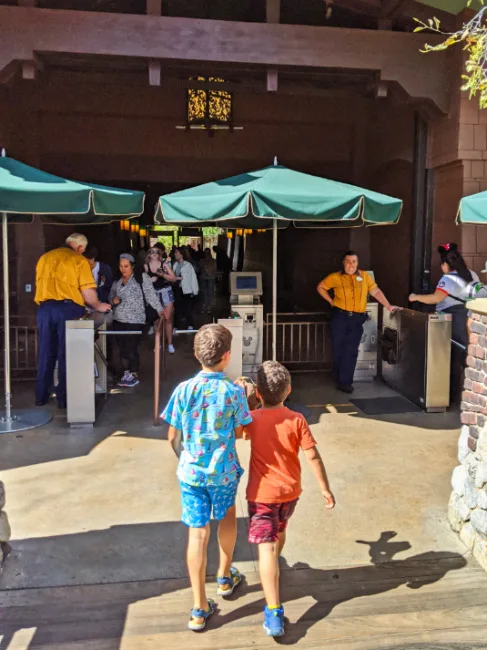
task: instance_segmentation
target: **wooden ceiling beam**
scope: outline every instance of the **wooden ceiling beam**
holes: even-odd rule
[[[379,20],[396,18],[403,16],[412,19],[417,18],[425,22],[430,18],[435,16],[440,20],[442,27],[445,31],[455,31],[458,20],[456,16],[445,11],[426,6],[415,0],[334,0],[333,4],[351,11],[374,18]]]
[[[443,114],[449,112],[451,97],[451,76],[448,57],[444,55],[426,56],[419,51],[425,39],[423,34],[279,24],[253,23],[162,17],[155,20],[152,16],[20,8],[0,5],[0,71],[14,61],[31,60],[35,52],[47,59],[60,55],[129,59],[136,61],[160,60],[164,65],[187,65],[197,70],[204,64],[253,67],[262,69],[323,71],[332,69],[375,72],[383,82],[397,82],[413,98],[431,100]],[[428,40],[433,43],[441,41],[441,37],[428,34]]]
[[[386,18],[390,18],[401,11],[401,7],[405,4],[405,0],[383,0],[381,8],[381,17]]]
[[[380,0],[333,0],[333,5],[341,7],[360,14],[379,18],[381,11],[381,5]]]
[[[411,19],[417,18],[419,20],[426,22],[431,18],[435,17],[439,19],[441,24],[442,31],[456,31],[457,18],[456,16],[445,11],[426,6],[415,0],[404,0],[401,4],[399,10],[394,13],[398,16],[401,15]]]

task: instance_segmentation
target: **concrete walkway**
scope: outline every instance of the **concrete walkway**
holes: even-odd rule
[[[13,533],[12,550],[0,579],[0,604],[5,608],[0,619],[0,650],[28,647],[95,649],[181,647],[195,640],[183,631],[190,602],[184,559],[185,529],[179,522],[179,493],[175,475],[176,461],[165,438],[165,427],[152,427],[152,386],[149,373],[134,391],[112,394],[94,430],[68,430],[60,412],[46,428],[0,436],[0,477],[6,484],[8,513]],[[327,512],[308,468],[303,466],[304,492],[290,526],[283,561],[287,613],[294,630],[288,641],[306,647],[380,648],[461,648],[457,645],[432,645],[449,619],[432,611],[487,606],[487,576],[465,554],[465,549],[448,527],[446,515],[452,469],[455,465],[459,422],[456,413],[433,415],[417,413],[366,418],[335,391],[324,375],[302,375],[294,380],[293,400],[310,406],[312,428],[324,457],[338,504],[334,512]],[[233,641],[220,626],[199,638],[197,648],[255,648],[268,647],[259,627],[262,599],[256,574],[255,550],[246,540],[246,507],[242,482],[238,503],[239,536],[234,563],[249,576],[243,599],[227,603],[223,620],[235,627]],[[396,645],[396,632],[386,626],[366,642],[362,625],[336,627],[331,609],[338,615],[373,616],[376,606],[391,607],[390,589],[394,589],[395,626],[407,627],[412,640],[431,645]],[[197,369],[191,358],[190,341],[179,339],[177,354],[169,359],[162,403],[175,383]],[[102,631],[90,632],[92,602],[102,609],[119,602],[115,625],[103,633],[111,642],[92,641]],[[470,648],[487,647],[486,617],[469,620]],[[365,384],[358,387],[357,396],[393,394],[386,386]],[[12,645],[25,628],[37,628],[43,620],[47,627],[23,645]],[[76,624],[76,633],[69,626],[73,608],[86,613]],[[244,468],[248,463],[248,446],[242,441],[238,448]],[[215,542],[211,546],[210,573],[216,569]],[[14,401],[18,407],[32,398],[25,392]],[[414,626],[406,622],[414,610]],[[165,609],[171,612],[171,622],[164,618]],[[306,624],[308,610],[314,625]],[[58,625],[67,626],[64,638]],[[316,605],[333,600],[334,606]],[[136,630],[128,622],[137,620]],[[453,643],[453,635],[444,640]]]

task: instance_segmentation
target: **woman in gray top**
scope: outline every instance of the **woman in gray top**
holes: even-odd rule
[[[163,313],[163,308],[149,276],[136,267],[134,257],[129,254],[121,254],[119,268],[122,277],[113,284],[110,293],[109,300],[114,310],[113,329],[121,332],[132,331],[142,331],[146,322],[146,313],[145,304],[150,305],[161,317]],[[139,382],[138,374],[139,368],[139,348],[141,336],[132,334],[122,334],[116,338],[120,353],[122,369],[124,373],[118,385],[126,387],[136,386]]]

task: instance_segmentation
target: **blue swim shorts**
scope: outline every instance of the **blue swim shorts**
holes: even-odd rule
[[[182,522],[186,525],[193,528],[198,528],[206,526],[210,521],[212,513],[214,519],[218,521],[224,518],[227,512],[235,503],[239,481],[236,480],[229,484],[224,486],[193,486],[180,481],[182,512]]]

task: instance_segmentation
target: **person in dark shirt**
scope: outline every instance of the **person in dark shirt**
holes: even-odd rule
[[[222,274],[222,295],[229,295],[229,276],[232,269],[232,263],[230,259],[226,253],[222,248],[218,246],[214,246],[213,249],[216,255],[216,260],[217,268],[218,272]]]
[[[98,260],[98,250],[93,246],[89,246],[84,254],[88,261],[91,269],[94,280],[97,286],[97,291],[98,297],[101,302],[108,302],[108,298],[113,282],[113,271],[109,265]]]

